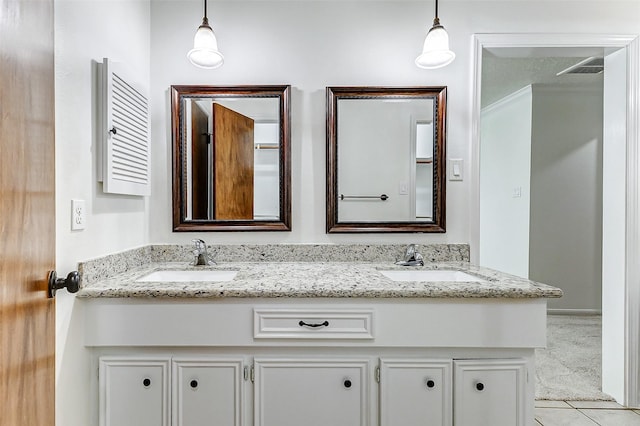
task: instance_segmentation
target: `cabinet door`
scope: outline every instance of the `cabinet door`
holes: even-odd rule
[[[452,365],[451,361],[382,359],[380,363],[380,426],[451,426],[452,422]]]
[[[172,364],[173,372],[173,426],[241,426],[242,400],[242,359],[197,360],[185,359],[174,359]]]
[[[141,359],[102,357],[100,361],[100,382],[99,386],[100,400],[100,426],[169,426],[169,359]]]
[[[525,426],[526,361],[522,360],[462,360],[454,362],[454,417],[456,426]]]
[[[255,405],[254,422],[255,426],[370,426],[370,393],[368,376],[371,371],[369,360],[337,359],[322,360],[296,359],[279,360],[273,359],[255,359]]]

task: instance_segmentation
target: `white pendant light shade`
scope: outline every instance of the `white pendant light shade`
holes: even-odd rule
[[[428,69],[433,69],[443,67],[451,63],[455,58],[455,53],[449,49],[449,39],[448,34],[445,29],[440,23],[438,16],[438,0],[435,0],[435,15],[432,28],[428,32],[424,42],[422,54],[416,58],[415,62],[418,67]]]
[[[455,53],[449,49],[449,38],[447,33],[443,26],[440,25],[436,18],[434,21],[434,25],[429,31],[425,39],[422,54],[416,58],[415,62],[418,67],[428,69],[433,69],[443,67],[451,63],[455,58]]]
[[[191,63],[196,66],[201,68],[212,69],[220,67],[224,62],[224,56],[218,51],[217,40],[212,28],[208,24],[206,16],[203,20],[203,24],[198,29],[194,38],[194,45],[193,49],[189,51],[187,55]]]

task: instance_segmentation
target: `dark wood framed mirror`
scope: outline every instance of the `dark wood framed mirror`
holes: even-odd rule
[[[173,163],[173,231],[290,231],[291,214],[290,185],[290,85],[252,86],[212,86],[172,85],[171,100]]]
[[[445,233],[446,167],[446,86],[436,87],[330,87],[326,88],[327,116],[327,195],[326,233],[422,232],[429,233]]]

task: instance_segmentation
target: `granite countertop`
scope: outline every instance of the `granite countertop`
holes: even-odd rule
[[[221,262],[211,267],[193,267],[184,262],[151,262],[108,277],[83,284],[77,296],[81,298],[312,298],[316,297],[329,298],[555,298],[563,296],[561,289],[497,271],[476,266],[466,262],[442,262],[428,263],[423,267],[405,267],[387,263],[367,262]],[[224,282],[138,282],[137,279],[157,270],[183,270],[188,269],[238,270],[235,280]],[[483,279],[479,282],[396,282],[382,275],[379,270],[453,270],[465,272]]]

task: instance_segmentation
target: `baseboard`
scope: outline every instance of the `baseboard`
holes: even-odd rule
[[[548,309],[546,314],[553,315],[569,315],[584,316],[588,316],[601,315],[602,314],[601,310],[593,309]]]

